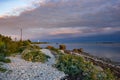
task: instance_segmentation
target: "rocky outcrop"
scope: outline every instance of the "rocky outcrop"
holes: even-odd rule
[[[62,50],[66,50],[66,45],[62,44],[60,46],[59,44],[59,49]]]

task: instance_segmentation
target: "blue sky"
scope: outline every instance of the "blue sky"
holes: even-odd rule
[[[1,0],[0,3],[1,7],[0,8],[0,14],[1,16],[6,14],[9,13],[10,14],[13,10],[14,9],[18,7],[25,6],[26,5],[25,2],[23,2],[19,0]]]
[[[108,0],[110,1],[104,0],[0,0],[0,34],[11,36],[14,40],[15,36],[19,41],[20,35],[20,28],[22,28],[24,34],[23,39],[30,39],[36,41],[34,40],[48,41],[46,40],[53,41],[60,41],[62,42],[71,40],[79,42],[80,41],[106,41],[120,41],[120,36],[118,35],[120,31],[120,15],[119,17],[120,11],[120,0]]]
[[[0,0],[1,9],[0,10],[0,16],[4,17],[5,16],[18,16],[20,13],[26,11],[24,10],[28,11],[26,10],[29,6],[29,8],[33,9],[34,5],[35,4],[39,2],[37,1],[43,1],[41,0],[36,1],[32,0]]]

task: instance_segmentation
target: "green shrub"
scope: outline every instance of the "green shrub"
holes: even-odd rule
[[[25,52],[22,54],[22,58],[28,61],[37,62],[43,62],[47,61],[48,58],[51,58],[40,51],[38,51],[34,50],[34,51]]]
[[[7,70],[7,69],[0,67],[0,72],[6,72]]]
[[[27,46],[31,44],[30,41],[27,40],[22,42],[23,44],[23,46]]]
[[[31,46],[33,49],[41,49],[39,46],[35,45]]]
[[[22,52],[24,49],[24,47],[30,46],[31,43],[30,40],[20,41],[11,41],[13,40],[9,37],[7,37],[0,35],[0,53],[4,53],[5,56],[11,56],[12,54]]]
[[[105,70],[106,74],[106,80],[114,80],[115,79],[115,75],[114,77],[113,74],[109,68]]]
[[[11,63],[11,60],[10,59],[6,59],[4,56],[0,56],[0,62],[9,63]]]
[[[4,62],[7,63],[11,63],[11,60],[9,59],[4,59]]]
[[[0,56],[0,62],[4,61],[5,57],[4,54],[1,53]]]
[[[63,55],[63,53],[58,49],[54,47],[52,47],[47,49],[51,49],[49,50],[54,51],[56,55]]]
[[[63,55],[59,56],[59,57],[56,64],[55,65],[57,69],[65,72],[65,74],[67,74],[71,77],[77,77],[72,80],[76,80],[79,76],[80,80],[115,80],[115,78],[111,72],[112,71],[106,71],[108,72],[104,71],[98,70],[95,65],[92,64],[92,62],[85,61],[82,57],[68,54]]]
[[[71,76],[79,74],[79,73],[83,71],[81,70],[79,65],[83,66],[81,65],[84,63],[83,58],[75,56],[71,56],[71,55],[66,54],[64,55],[59,56],[59,58],[56,65],[55,65],[59,70],[64,71],[66,74],[73,75]]]
[[[5,44],[3,41],[0,41],[0,53],[3,53],[4,52]]]

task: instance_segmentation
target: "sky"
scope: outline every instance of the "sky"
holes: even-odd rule
[[[104,41],[120,42],[120,0],[0,0],[0,34],[6,35],[7,36],[11,36],[14,40],[16,37],[19,41],[20,37],[20,30],[22,27],[23,33],[23,39],[29,39],[33,41],[37,41],[38,40],[42,41],[57,42],[87,42],[91,41],[95,42]]]

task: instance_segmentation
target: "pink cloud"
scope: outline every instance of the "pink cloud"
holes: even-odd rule
[[[56,29],[51,32],[50,31],[50,35],[54,35],[67,34],[74,34],[81,33],[83,32],[76,29],[72,28],[74,29],[68,28],[59,28],[58,30]]]

